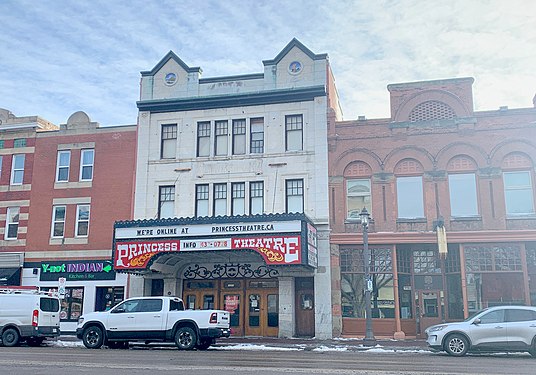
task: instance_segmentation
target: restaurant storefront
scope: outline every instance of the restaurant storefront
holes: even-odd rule
[[[192,218],[157,220],[143,220],[115,223],[113,268],[118,272],[125,272],[140,276],[132,278],[131,295],[181,295],[189,309],[223,309],[231,312],[231,327],[234,335],[243,336],[314,336],[314,275],[317,264],[317,240],[316,229],[302,213],[245,217]],[[296,322],[306,322],[303,327]],[[284,324],[292,321],[292,327]]]

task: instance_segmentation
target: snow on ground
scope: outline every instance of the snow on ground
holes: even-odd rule
[[[237,344],[235,345],[216,346],[213,348],[220,350],[259,350],[282,351],[299,351],[304,349],[300,348],[276,347],[263,345],[247,344]]]

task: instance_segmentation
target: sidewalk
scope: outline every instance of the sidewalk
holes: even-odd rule
[[[377,340],[375,345],[371,346],[365,346],[362,339],[354,338],[337,338],[325,340],[318,340],[314,338],[309,339],[305,338],[285,338],[263,337],[232,337],[218,339],[217,343],[212,347],[231,350],[293,350],[316,351],[368,351],[372,350],[391,351],[430,351],[425,341],[417,339],[395,340],[382,338]],[[81,346],[81,340],[77,339],[75,335],[65,334],[58,338],[58,342],[69,342],[74,343],[79,342]],[[151,346],[173,346],[173,343],[155,343],[148,344]],[[133,342],[134,345],[146,345],[142,342]]]

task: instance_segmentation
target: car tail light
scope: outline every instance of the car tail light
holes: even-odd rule
[[[39,312],[36,308],[36,310],[33,310],[32,319],[32,325],[33,327],[37,327],[38,325],[38,320]]]
[[[215,312],[211,314],[209,322],[210,323],[214,324],[217,323],[217,312],[216,314]]]

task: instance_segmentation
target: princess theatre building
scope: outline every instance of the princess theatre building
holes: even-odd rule
[[[198,309],[216,308],[231,311],[233,335],[290,337],[297,336],[332,337],[332,305],[329,237],[327,123],[342,117],[327,54],[315,54],[294,38],[274,59],[263,61],[264,69],[261,73],[201,79],[201,68],[187,66],[174,52],[169,52],[152,70],[141,72],[135,192],[133,221],[115,222],[113,254],[115,271],[129,273],[128,295],[181,295],[188,307]]]

